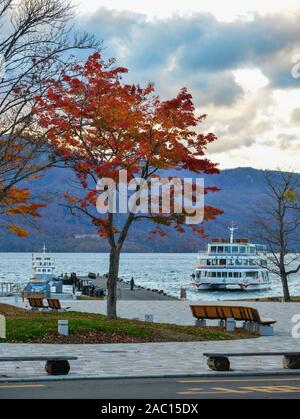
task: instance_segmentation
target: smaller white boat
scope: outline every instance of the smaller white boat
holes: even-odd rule
[[[64,280],[61,278],[56,278],[55,273],[56,267],[54,259],[50,255],[46,253],[46,246],[44,245],[42,254],[32,255],[32,277],[22,292],[23,296],[38,296],[40,295],[46,298],[73,299],[75,295],[75,291],[73,285],[64,285]]]
[[[192,276],[193,278],[192,284],[198,291],[254,291],[267,290],[271,288],[271,284],[267,268],[267,261],[264,256],[266,246],[251,243],[248,239],[240,238],[234,238],[234,231],[238,228],[233,225],[229,227],[230,233],[230,238],[222,238],[212,239],[207,248],[207,252],[198,254],[195,272]]]

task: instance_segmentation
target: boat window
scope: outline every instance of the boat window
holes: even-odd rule
[[[262,259],[261,262],[260,262],[262,266],[267,266],[267,260]]]
[[[211,246],[211,251],[212,253],[216,253],[216,246]]]
[[[232,272],[228,272],[228,277],[232,277],[233,275],[233,273]]]
[[[232,249],[232,253],[238,253],[238,247],[237,246],[233,246]]]
[[[222,246],[218,246],[218,253],[223,253],[224,251],[224,247]]]
[[[217,276],[219,279],[222,275],[222,273],[221,272],[217,272]]]
[[[240,276],[239,274],[241,273],[235,272],[234,273],[234,277],[236,278]]]
[[[249,277],[253,278],[257,278],[258,276],[258,272],[256,271],[252,271],[254,272],[247,272],[246,276],[247,275]]]
[[[42,272],[46,272],[46,269],[42,269]]]
[[[250,253],[255,254],[255,250],[256,251],[255,247],[250,247]]]
[[[240,253],[245,253],[246,251],[246,247],[244,246],[240,246]]]
[[[227,278],[227,272],[222,272],[222,276],[223,278]]]
[[[197,271],[196,275],[198,279],[199,277],[200,279],[200,271]]]
[[[231,253],[231,247],[229,246],[225,246],[224,250],[225,248],[225,253]]]

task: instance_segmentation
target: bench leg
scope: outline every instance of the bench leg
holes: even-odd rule
[[[70,366],[68,361],[64,360],[50,360],[46,362],[45,367],[46,372],[50,375],[66,375],[68,374],[70,370]]]
[[[300,356],[294,355],[285,355],[283,358],[283,367],[286,369],[300,369]]]
[[[232,318],[228,318],[226,321],[226,331],[229,332],[233,332],[235,330],[236,326],[236,321]]]
[[[211,370],[218,371],[229,371],[230,369],[230,363],[228,358],[224,357],[216,357],[214,358],[208,358],[207,363],[207,364]]]
[[[224,320],[219,320],[218,325],[220,328],[225,328],[226,326],[226,321]]]
[[[197,319],[195,322],[195,326],[204,327],[206,327],[207,323],[206,324],[206,320],[202,319]]]
[[[249,331],[254,332],[259,332],[259,326],[258,324],[253,322],[249,322],[248,325],[248,327],[247,327]]]

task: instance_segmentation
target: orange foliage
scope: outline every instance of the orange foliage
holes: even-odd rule
[[[122,80],[122,76],[127,73],[127,69],[115,66],[114,59],[104,63],[99,53],[95,53],[81,66],[76,67],[76,77],[66,76],[61,81],[50,85],[46,97],[37,97],[34,110],[42,126],[47,130],[48,140],[56,151],[77,174],[85,192],[84,196],[80,198],[66,197],[68,204],[76,204],[83,212],[91,214],[92,223],[99,229],[99,234],[106,237],[120,231],[112,224],[112,219],[104,218],[95,212],[96,195],[95,186],[89,186],[100,178],[107,177],[116,180],[119,169],[126,169],[128,173],[128,181],[137,174],[147,180],[158,170],[164,169],[188,170],[196,173],[214,174],[219,173],[218,165],[205,158],[206,146],[217,139],[213,133],[199,133],[199,127],[206,117],[205,113],[197,116],[191,94],[183,87],[174,99],[162,101],[154,92],[154,86],[152,82],[143,88],[138,85],[125,84]],[[159,225],[169,226],[173,225],[178,231],[183,232],[184,216],[176,214],[152,217],[151,221]],[[223,211],[208,205],[205,209],[205,220],[213,219]],[[205,188],[205,193],[218,191],[216,187]],[[195,232],[203,235],[203,228],[194,228]],[[159,228],[156,233],[163,236],[164,232]]]

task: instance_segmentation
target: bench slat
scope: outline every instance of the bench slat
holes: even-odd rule
[[[77,360],[78,358],[74,356],[54,356],[48,355],[50,356],[39,356],[23,357],[0,357],[0,362],[4,362],[25,361],[46,361],[65,360]]]
[[[239,353],[204,353],[203,356],[208,357],[214,358],[215,357],[235,357],[254,356],[282,356],[286,355],[293,356],[300,356],[300,352],[286,352],[282,351],[284,352],[259,352]]]
[[[219,320],[225,320],[229,318],[233,318],[237,321],[248,321],[263,325],[271,325],[277,323],[276,320],[271,319],[267,318],[261,318],[257,309],[250,307],[243,306],[217,305],[206,305],[192,304],[190,308],[194,317],[198,319]]]

